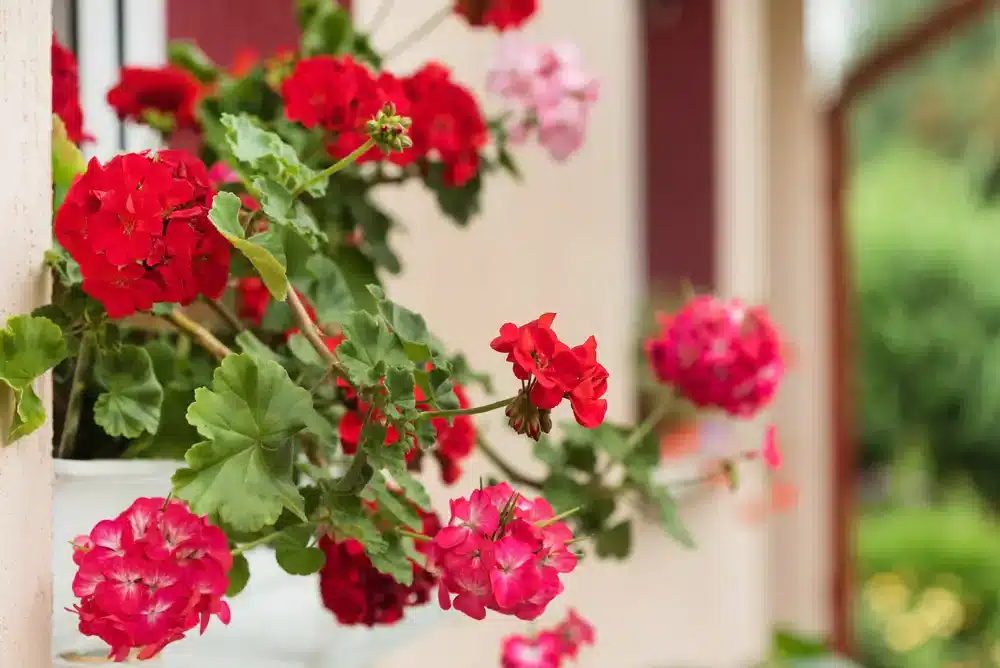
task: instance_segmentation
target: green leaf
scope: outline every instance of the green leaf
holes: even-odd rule
[[[62,330],[48,318],[22,315],[8,318],[4,329],[0,331],[0,382],[10,388],[14,395],[14,416],[5,441],[8,445],[39,428],[45,421],[44,406],[32,387],[34,381],[63,360],[67,354],[66,342]]]
[[[303,58],[322,54],[338,55],[350,52],[354,42],[354,29],[350,13],[337,3],[326,0],[297,0],[297,18],[301,31],[300,44]]]
[[[415,363],[421,364],[430,360],[431,356],[431,343],[430,334],[425,319],[420,315],[385,298],[381,288],[374,286],[368,286],[369,291],[376,301],[378,311],[386,321],[391,331],[403,342],[408,358]]]
[[[366,551],[369,555],[383,551],[387,548],[387,543],[369,515],[359,496],[355,494],[329,493],[324,498],[324,507],[329,514],[329,524],[339,536],[356,539],[365,546]]]
[[[693,538],[683,523],[679,515],[677,503],[667,487],[661,486],[650,490],[652,500],[658,508],[660,523],[667,533],[685,547],[693,550],[696,546]]]
[[[135,438],[146,432],[155,435],[159,426],[164,390],[156,376],[150,355],[143,347],[126,345],[114,350],[102,350],[94,367],[95,381],[106,390],[98,396],[94,408],[94,420],[109,436]]]
[[[199,47],[192,42],[184,40],[173,40],[168,45],[167,49],[168,61],[173,65],[190,73],[202,83],[212,83],[217,79],[219,74],[217,66]]]
[[[310,168],[302,162],[297,151],[277,134],[264,129],[248,114],[235,115],[222,113],[221,121],[226,130],[226,138],[234,157],[240,162],[250,167],[255,172],[254,176],[265,176],[289,191],[305,190],[308,194],[319,197],[326,193],[327,181],[321,179],[313,182],[319,173]]]
[[[381,572],[391,576],[399,583],[405,586],[412,585],[413,571],[412,564],[400,542],[395,542],[388,545],[387,549],[376,554],[368,553],[373,566]]]
[[[821,657],[829,656],[830,652],[825,642],[817,638],[809,637],[782,629],[775,631],[773,639],[773,650],[777,658],[794,658]]]
[[[62,285],[66,287],[72,287],[81,284],[83,280],[82,273],[78,263],[57,242],[53,242],[53,247],[45,251],[44,256],[45,263],[53,270],[57,278]]]
[[[280,364],[282,360],[274,350],[265,344],[254,334],[250,330],[245,330],[236,335],[235,342],[242,352],[253,355],[260,358],[276,362]]]
[[[412,369],[394,366],[387,369],[385,385],[388,395],[386,408],[384,412],[389,419],[405,419],[413,416],[416,406],[414,384],[414,375]]]
[[[561,450],[548,435],[544,435],[533,445],[533,451],[534,457],[551,468],[556,469],[565,466],[565,456]]]
[[[565,444],[565,450],[566,458],[565,463],[569,468],[586,473],[594,473],[597,461],[597,453],[591,446],[577,444],[570,441]]]
[[[72,184],[76,176],[86,171],[86,163],[80,150],[68,137],[64,123],[58,115],[53,114],[52,119],[53,124],[52,135],[52,178],[54,199],[53,204],[54,211],[58,211],[69,188]]]
[[[414,504],[421,509],[426,511],[430,511],[432,507],[430,498],[425,488],[419,480],[405,471],[398,471],[392,474],[392,479],[403,491],[406,497]]]
[[[450,373],[440,366],[436,366],[429,371],[418,369],[414,371],[414,378],[417,385],[421,390],[426,398],[426,402],[435,410],[451,410],[460,408],[460,404],[454,390],[455,384],[451,377]]]
[[[585,506],[589,497],[587,488],[564,473],[554,471],[545,482],[543,490],[543,495],[550,503],[557,512],[565,512],[579,506]]]
[[[226,597],[234,597],[243,591],[248,583],[250,576],[249,564],[246,558],[243,554],[238,554],[233,557],[232,566],[228,574],[229,582],[229,586],[226,593]]]
[[[303,547],[287,548],[279,546],[275,550],[276,561],[283,570],[289,574],[303,576],[313,574],[321,570],[325,563],[325,553],[317,547]]]
[[[349,284],[338,265],[325,255],[317,254],[309,258],[306,264],[306,269],[310,276],[314,279],[306,292],[317,313],[318,321],[325,323],[338,323],[342,322],[347,313],[357,308],[354,301]]]
[[[482,187],[481,174],[477,173],[475,177],[461,187],[453,187],[446,184],[444,180],[444,165],[440,163],[431,163],[428,168],[424,177],[425,183],[435,194],[441,211],[459,225],[464,227],[470,222],[471,218],[479,213],[481,209],[481,191]]]
[[[241,204],[239,197],[235,194],[223,191],[215,196],[209,215],[209,219],[220,233],[234,246],[242,252],[253,265],[271,294],[276,300],[284,300],[287,290],[287,282],[285,266],[274,253],[277,249],[273,242],[274,236],[266,231],[247,240],[239,219]]]
[[[285,370],[277,363],[244,354],[226,356],[214,373],[212,389],[197,388],[195,401],[188,409],[188,420],[206,440],[193,446],[184,457],[188,466],[174,475],[174,491],[177,496],[188,501],[196,513],[218,515],[223,521],[240,531],[257,531],[276,522],[285,508],[304,521],[303,499],[293,481],[292,464],[294,460],[293,437],[304,429],[314,411],[310,392],[292,382]]]
[[[267,177],[258,177],[253,180],[253,189],[258,192],[261,208],[269,221],[275,224],[292,228],[308,243],[311,248],[315,249],[319,240],[325,239],[326,235],[319,230],[315,219],[307,206],[293,197],[293,193],[284,186]]]
[[[604,531],[597,536],[596,546],[597,554],[601,557],[607,558],[609,557],[623,559],[627,557],[631,551],[632,539],[632,529],[630,520],[626,520]]]
[[[406,441],[402,439],[391,445],[386,444],[386,427],[376,422],[369,422],[364,425],[361,434],[361,445],[368,457],[368,462],[375,471],[386,469],[394,476],[405,469],[405,455],[408,448]]]
[[[366,492],[377,504],[380,511],[384,511],[404,525],[418,531],[422,529],[422,521],[418,512],[407,502],[405,498],[391,492],[387,486],[387,481],[381,473],[377,473],[373,478]]]
[[[301,333],[296,333],[289,338],[287,342],[287,346],[297,360],[305,366],[320,367],[327,366],[316,350]]]
[[[373,387],[380,384],[388,366],[405,366],[409,364],[409,360],[398,337],[389,331],[382,321],[365,311],[354,311],[347,316],[342,324],[343,332],[346,338],[337,348],[338,355],[353,385],[360,388]]]

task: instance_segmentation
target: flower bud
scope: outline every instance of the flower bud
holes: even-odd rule
[[[384,153],[401,152],[413,146],[412,140],[405,134],[412,124],[412,120],[408,117],[396,115],[396,106],[391,102],[387,102],[378,112],[375,117],[365,122],[365,132]]]
[[[530,399],[530,394],[521,389],[517,396],[508,406],[505,411],[509,425],[517,434],[525,434],[537,441],[542,433],[549,433],[552,428],[551,411],[537,408]]]

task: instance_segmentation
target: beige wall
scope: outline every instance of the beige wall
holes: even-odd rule
[[[579,0],[547,0],[528,31],[542,40],[565,38],[577,42],[602,79],[602,97],[585,150],[565,165],[555,166],[536,148],[518,151],[527,180],[520,184],[496,178],[488,182],[483,215],[467,230],[456,230],[440,219],[431,200],[419,189],[386,193],[386,199],[406,223],[405,275],[390,287],[397,298],[422,312],[447,341],[465,350],[476,365],[497,375],[502,393],[509,373],[501,357],[488,349],[488,341],[504,320],[525,321],[547,310],[558,311],[559,332],[572,341],[596,333],[603,361],[611,371],[610,415],[627,420],[633,413],[632,330],[646,276],[641,259],[641,167],[637,129],[641,111],[636,2],[593,0],[582,13]],[[691,500],[683,510],[701,548],[690,554],[674,546],[654,524],[641,524],[635,555],[625,564],[589,560],[567,579],[568,589],[541,621],[552,621],[576,605],[599,628],[599,644],[579,664],[597,668],[744,667],[763,651],[774,599],[790,614],[806,609],[817,567],[803,566],[793,552],[776,558],[804,589],[795,597],[783,583],[770,584],[768,527],[749,528],[739,520],[738,506],[762,492],[753,476],[741,496]],[[769,161],[779,159],[786,173],[795,159],[815,157],[807,152],[790,154],[784,148],[802,136],[775,133],[767,143],[771,105],[801,100],[768,95],[769,65],[780,58],[767,50],[768,0],[718,0],[720,15],[719,93],[720,161],[720,283],[725,293],[766,301],[774,279],[789,282],[771,293],[780,314],[793,319],[792,333],[816,337],[802,300],[815,298],[815,280],[797,284],[790,272],[814,272],[808,255],[787,266],[782,256],[791,247],[768,241],[773,229],[790,232],[793,217],[813,226],[808,192],[770,219]],[[500,637],[525,625],[493,616],[478,624],[455,614],[436,633],[395,653],[383,666],[411,665],[413,659],[447,668],[496,666]],[[480,92],[496,39],[491,32],[472,33],[453,20],[392,64],[403,71],[430,57],[452,64],[459,78]],[[432,10],[423,3],[399,3],[378,35],[379,45],[390,45]],[[824,446],[803,420],[821,409],[814,400],[806,414],[796,417],[796,398],[782,402],[775,414],[790,436]],[[504,436],[496,421],[488,429],[515,461],[530,466],[529,443]],[[802,34],[794,13],[782,22],[787,34],[778,44],[796,58]],[[822,486],[787,526],[797,531],[818,512]],[[794,468],[811,473],[819,455],[790,456]],[[803,70],[781,71],[781,85],[796,89]],[[380,1],[355,0],[362,25]],[[760,437],[760,425],[749,425],[741,435],[751,443]],[[814,390],[816,378],[796,384],[798,390]],[[787,528],[777,545],[789,549]],[[470,472],[471,479],[488,468],[483,463]],[[802,231],[791,244],[816,236]],[[435,497],[443,503],[448,491],[436,488]],[[777,4],[794,7],[799,2],[777,0]],[[811,338],[801,350],[814,350]]]
[[[43,270],[43,253],[51,244],[51,180],[50,173],[51,93],[50,76],[51,5],[46,2],[16,2],[5,0],[0,1],[0,128],[0,153],[5,161],[0,173],[0,222],[3,240],[0,245],[0,326],[12,315],[28,312],[48,299],[47,272]],[[10,391],[0,387],[0,537],[0,650],[0,666],[33,668],[51,665],[50,651],[51,585],[51,431],[49,424],[12,446],[4,447],[3,438],[9,424],[12,405]],[[46,382],[35,383],[46,405],[51,401]]]

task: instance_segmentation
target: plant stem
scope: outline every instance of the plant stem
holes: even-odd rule
[[[179,309],[175,309],[164,317],[186,335],[215,357],[220,360],[232,353],[230,349],[218,339],[207,329],[187,316]]]
[[[293,192],[293,199],[297,198],[313,186],[319,183],[326,181],[331,176],[354,163],[359,158],[375,145],[375,139],[369,138],[359,147],[347,156],[338,161],[329,167],[319,172],[312,178],[307,181],[299,188]]]
[[[202,299],[213,311],[217,315],[229,325],[234,331],[239,332],[245,331],[246,327],[240,319],[226,306],[219,301],[202,296]]]
[[[540,490],[541,490],[544,482],[531,478],[516,470],[502,458],[499,454],[482,436],[477,436],[477,446],[490,462],[506,476],[510,482]]]
[[[476,407],[461,409],[440,410],[434,411],[435,410],[421,412],[417,419],[444,418],[465,415],[473,415],[486,413],[501,408],[507,407],[517,396],[507,398],[485,405]]]
[[[383,59],[383,64],[404,51],[410,46],[418,42],[428,35],[442,23],[442,21],[453,13],[453,3],[450,3],[439,10],[392,47],[387,50]]]
[[[323,360],[332,365],[338,363],[335,355],[326,345],[322,333],[310,316],[304,304],[292,284],[289,281],[286,300],[298,325],[301,332]]]
[[[431,537],[404,529],[397,529],[397,533],[403,536],[409,537],[417,541],[428,542],[433,540]]]
[[[348,468],[338,480],[334,482],[333,487],[334,491],[347,491],[353,488],[358,478],[360,478],[364,469],[367,464],[367,453],[365,452],[363,443],[359,443],[355,453]],[[373,413],[374,405],[370,405],[362,422],[361,433],[370,420]]]
[[[637,427],[632,432],[626,442],[624,449],[626,456],[634,450],[659,424],[667,414],[670,408],[668,402],[662,402],[657,405]]]
[[[87,381],[87,377],[94,360],[96,349],[96,342],[93,334],[85,333],[82,337],[72,378],[70,391],[60,439],[57,450],[57,458],[67,458],[71,455],[74,448],[80,422]]]
[[[373,17],[368,26],[367,26],[362,30],[370,36],[371,36],[390,14],[393,4],[393,0],[382,0]]]
[[[269,543],[277,539],[282,535],[282,531],[273,531],[273,532],[262,537],[234,548],[231,552],[232,556],[237,556],[255,548]]]

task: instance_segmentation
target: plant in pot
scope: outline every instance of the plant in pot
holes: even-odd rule
[[[7,443],[33,431],[47,419],[32,383],[52,367],[56,391],[56,648],[64,661],[163,659],[183,665],[318,665],[299,655],[315,636],[268,647],[271,630],[302,632],[294,608],[303,603],[327,635],[334,619],[318,614],[322,604],[342,626],[400,627],[436,590],[439,605],[481,620],[490,611],[532,621],[561,591],[586,537],[593,537],[597,556],[623,558],[630,552],[632,506],[651,502],[665,528],[686,545],[693,541],[678,519],[671,486],[658,480],[661,432],[681,401],[703,411],[750,417],[771,401],[783,372],[781,341],[765,311],[705,295],[692,298],[647,341],[647,359],[665,394],[638,426],[606,421],[608,372],[599,362],[594,337],[574,347],[557,338],[550,313],[524,324],[500,323],[491,347],[509,360],[514,377],[501,382],[506,398],[473,407],[465,390],[491,384],[432,333],[423,317],[386,297],[378,277],[400,269],[389,236],[395,220],[378,204],[376,187],[419,181],[433,193],[444,215],[465,226],[476,212],[486,176],[517,171],[507,145],[533,134],[558,159],[579,148],[596,88],[571,52],[506,38],[489,87],[510,102],[508,114],[488,122],[472,95],[435,62],[404,76],[390,72],[346,12],[328,0],[299,0],[299,47],[237,73],[223,71],[191,45],[174,45],[169,68],[125,71],[109,98],[120,114],[171,135],[183,130],[197,137],[199,155],[177,150],[126,154],[85,164],[75,144],[84,139],[71,58],[54,43],[53,191],[55,244],[46,257],[55,277],[52,305],[8,320],[0,335],[0,380],[14,392],[16,407]],[[535,478],[515,468],[478,431],[474,416],[501,409],[511,430],[529,437],[546,474]],[[473,26],[517,27],[535,11],[532,2],[520,14],[502,3],[462,1],[455,10]],[[503,664],[526,668],[545,643],[551,656],[552,634],[505,644]],[[448,517],[436,516],[420,478],[434,473],[456,488]],[[734,448],[714,455],[732,481],[742,461],[760,457],[774,467],[775,451]],[[563,641],[557,663],[586,643],[583,622],[572,619],[552,633]],[[462,480],[462,463],[476,450],[492,462],[501,479]],[[214,628],[201,643],[175,641],[205,631],[213,616],[234,627],[251,620],[229,645]],[[375,657],[338,653],[336,666],[361,665]],[[574,416],[553,429],[553,411]],[[307,591],[312,599],[288,599],[288,591]]]

